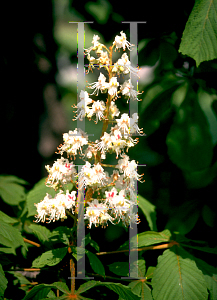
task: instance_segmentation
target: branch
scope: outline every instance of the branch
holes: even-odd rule
[[[101,255],[112,254],[128,252],[138,251],[155,250],[171,248],[172,246],[177,245],[179,246],[179,243],[175,241],[171,241],[171,242],[159,245],[153,246],[149,246],[141,248],[137,248],[129,250],[130,249],[125,250],[121,250],[108,252],[101,252],[95,254],[97,255]]]
[[[24,242],[28,243],[37,247],[41,247],[41,245],[32,241],[25,238],[23,238],[24,240]]]

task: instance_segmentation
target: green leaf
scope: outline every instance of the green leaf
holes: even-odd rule
[[[216,214],[217,213],[213,212],[209,206],[205,205],[204,206],[202,210],[202,216],[204,221],[208,226],[213,227],[214,225]]]
[[[108,288],[116,293],[122,298],[126,300],[139,300],[139,298],[134,294],[133,294],[129,288],[119,283],[102,282],[102,283],[98,281],[94,281],[92,280],[81,285],[77,291],[76,290],[76,294],[79,294],[84,292],[96,286],[104,286]]]
[[[140,233],[133,237],[130,242],[131,248],[132,249],[137,247],[143,247],[152,245],[165,242],[169,242],[170,240],[171,234],[169,230],[167,229],[161,232],[149,231],[148,231]],[[122,250],[129,249],[129,241],[127,241],[122,245],[120,246],[118,250]],[[138,246],[137,243],[137,237],[138,239]]]
[[[68,286],[67,287],[66,283],[62,282],[55,282],[51,284],[61,291],[66,294],[69,293],[70,293]]]
[[[6,223],[8,223],[12,224],[18,222],[20,222],[14,218],[12,218],[6,214],[1,211],[0,212],[0,220]]]
[[[0,266],[0,297],[3,297],[4,296],[4,292],[7,286],[8,281],[5,276],[4,272],[1,265]]]
[[[57,264],[63,259],[67,252],[67,247],[63,247],[65,248],[60,248],[47,251],[33,261],[32,266],[32,267],[41,268],[45,266],[45,265],[52,266],[56,265]]]
[[[54,230],[52,232],[49,238],[52,242],[61,242],[67,245],[69,245],[69,238],[72,234],[72,230],[74,230],[65,226],[60,226],[58,227]]]
[[[86,253],[89,260],[91,266],[94,272],[98,274],[103,276],[104,278],[105,274],[105,270],[103,265],[99,259],[98,259],[96,255],[91,252],[87,250],[85,250],[85,254]]]
[[[96,2],[88,1],[85,5],[85,10],[89,12],[97,21],[100,24],[106,24],[110,14],[112,8],[110,3],[104,0],[99,0]]]
[[[90,245],[98,252],[100,252],[100,248],[98,244],[97,245],[97,241],[96,243],[95,241],[91,239],[90,241]]]
[[[138,205],[140,209],[141,209],[147,220],[150,228],[152,230],[157,230],[156,219],[156,215],[155,206],[152,204],[150,202],[140,195],[138,195]]]
[[[100,284],[105,286],[116,293],[122,298],[125,300],[138,300],[141,298],[136,297],[136,295],[132,293],[131,289],[119,283],[114,283],[106,282],[108,283],[102,282],[104,283]]]
[[[161,232],[148,231],[138,234],[138,247],[143,247],[151,245],[165,242],[169,242],[170,240],[171,234],[169,230],[167,229]]]
[[[6,271],[9,273],[14,275],[14,278],[15,276],[18,280],[20,284],[28,284],[26,285],[30,284],[31,286],[31,282],[24,276],[20,273],[15,271]]]
[[[25,189],[21,184],[27,184],[27,182],[14,176],[0,176],[0,195],[4,202],[5,202],[10,205],[17,205],[21,202],[25,200],[26,200],[26,196]]]
[[[179,207],[173,211],[173,214],[170,218],[166,226],[171,232],[175,231],[180,233],[180,234],[184,235],[191,231],[194,227],[197,222],[200,215],[200,211],[198,207],[198,201],[192,201],[184,202],[182,206]]]
[[[181,169],[189,172],[202,170],[210,165],[212,159],[213,153],[213,149],[212,141],[207,120],[198,102],[197,95],[190,87],[189,90],[184,101],[180,106],[175,117],[174,122],[168,134],[166,139],[166,143],[168,148],[168,154],[172,162],[178,166]]]
[[[0,221],[0,243],[4,245],[13,249],[15,249],[20,246],[24,246],[27,250],[27,248],[21,235],[20,231],[12,226],[4,222]]]
[[[152,297],[151,290],[145,282],[146,281],[141,280],[137,280],[132,282],[128,285],[130,287],[133,293],[139,297],[139,299],[144,300],[150,300],[154,299]]]
[[[158,263],[153,275],[152,283],[153,287],[153,296],[155,300],[165,300],[163,299],[172,300],[180,300],[184,299],[199,300],[206,299],[208,298],[208,294],[204,277],[202,273],[198,268],[192,256],[180,247],[174,246],[173,248],[165,250],[163,254],[158,257]]]
[[[121,276],[128,277],[129,275],[129,262],[115,262],[109,265],[108,266],[110,271],[119,276]]]
[[[28,185],[29,183],[26,181],[25,180],[13,175],[0,175],[0,182],[13,182],[24,185]]]
[[[90,281],[83,283],[85,284],[80,285],[79,289],[76,291],[76,294],[80,294],[83,293],[97,285],[100,285],[101,284],[100,281],[96,281],[92,280]]]
[[[81,247],[79,247],[71,246],[72,252],[72,254],[77,261],[79,261],[85,254],[85,248]]]
[[[192,57],[196,62],[197,68],[201,62],[211,60],[217,58],[217,2],[214,0],[196,0],[192,11],[186,24],[181,43],[178,51],[185,55]]]
[[[32,288],[30,292],[22,299],[24,300],[41,300],[47,296],[51,289],[51,286],[53,285],[45,284],[42,284],[38,285]]]
[[[29,227],[33,232],[35,236],[39,239],[39,241],[43,243],[48,241],[50,236],[51,236],[51,233],[49,229],[48,229],[44,226],[36,224],[31,224]]]
[[[50,291],[47,295],[47,298],[51,298],[51,299],[56,297],[55,293],[51,290]]]
[[[153,273],[156,267],[154,267],[150,266],[147,271],[146,275],[144,275],[148,278],[146,279],[151,279],[153,277]]]
[[[208,253],[217,254],[217,247],[213,248],[206,247],[194,246],[187,244],[181,243],[182,246],[185,247],[194,249],[204,252]]]
[[[47,187],[46,188],[45,182],[46,178],[42,178],[37,184],[36,183],[32,190],[28,192],[27,197],[28,217],[36,215],[37,212],[35,204],[39,203],[42,199],[43,200],[47,193],[51,195],[54,198],[56,193],[55,193],[54,189]]]
[[[206,283],[206,285],[210,293],[210,299],[213,300],[217,299],[217,268],[215,268],[212,266],[211,266],[205,262],[197,258],[195,259],[196,263],[199,269],[203,272]]]

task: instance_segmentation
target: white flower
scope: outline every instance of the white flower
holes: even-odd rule
[[[105,89],[107,89],[109,85],[110,84],[106,83],[106,78],[101,72],[98,78],[98,82],[95,82],[90,84],[89,88],[94,89],[95,87],[95,89],[91,95],[96,93],[96,96],[98,96],[99,89],[100,89],[102,93]]]
[[[90,186],[94,185],[95,187],[100,186],[102,186],[106,180],[106,175],[104,171],[104,170],[99,163],[92,168],[91,169],[91,164],[88,162],[86,162],[86,163],[82,168],[78,175],[78,182],[81,190],[82,186]]]
[[[84,219],[88,219],[89,221],[89,227],[90,229],[93,223],[96,227],[99,224],[104,224],[108,222],[106,221],[111,219],[111,217],[107,212],[108,209],[106,205],[98,202],[96,199],[91,202],[88,203],[89,207],[86,208],[86,212],[84,216]]]
[[[111,116],[112,116],[112,118],[119,115],[120,113],[119,109],[116,107],[118,106],[116,106],[114,101],[111,101],[110,108],[109,108]]]
[[[113,135],[111,137],[112,145],[112,149],[116,152],[117,158],[118,156],[118,155],[120,151],[120,149],[124,148],[126,145],[126,141],[123,139],[122,138],[121,132],[117,129],[113,131]]]
[[[116,49],[123,48],[123,50],[125,50],[125,46],[126,48],[127,46],[128,50],[132,50],[129,48],[135,45],[129,43],[126,39],[126,34],[122,31],[120,32],[121,36],[117,36],[115,37],[115,41],[112,43],[115,44],[116,48]]]
[[[141,101],[137,98],[138,93],[139,94],[143,94],[141,93],[140,93],[133,89],[135,87],[132,84],[130,79],[128,80],[123,83],[124,84],[120,86],[120,90],[121,90],[123,96],[126,96],[133,100]],[[129,100],[130,99],[128,99],[127,104]]]
[[[97,144],[97,150],[101,151],[101,158],[104,159],[105,159],[105,151],[109,149],[110,147],[111,145],[112,147],[112,142],[110,134],[109,134],[105,132],[104,131],[104,135],[101,137],[101,141],[98,143]]]
[[[118,127],[123,131],[125,135],[129,133],[130,122],[130,118],[129,118],[128,114],[124,113],[125,114],[122,114],[120,119],[116,119]]]
[[[87,105],[88,105],[94,101],[90,98],[89,97],[87,92],[82,90],[81,89],[80,96],[79,96],[81,100],[82,101],[78,102],[77,106],[78,110],[77,111],[77,115],[76,119],[78,119],[82,120],[85,116],[85,115],[89,113],[90,109]]]
[[[136,132],[140,134],[142,133],[142,129],[139,129],[138,125],[136,124],[138,121],[138,114],[136,113],[133,114],[131,119],[128,115],[129,114],[123,113],[125,114],[122,114],[120,119],[116,119],[118,127],[124,132],[124,135],[129,134],[131,134]]]
[[[88,140],[84,137],[84,132],[81,130],[76,128],[74,131],[69,131],[69,133],[64,133],[63,136],[64,144],[59,147],[58,149],[60,154],[61,154],[65,151],[69,155],[77,155],[77,151],[79,150],[82,152],[81,146],[88,144]]]
[[[91,109],[90,109],[88,114],[87,117],[89,118],[93,116],[95,113],[96,117],[96,124],[98,121],[98,119],[101,120],[104,118],[104,114],[103,113],[106,108],[105,105],[106,104],[102,101],[98,100],[94,102]]]
[[[124,177],[127,177],[129,179],[133,179],[140,180],[141,175],[138,175],[137,170],[137,165],[135,161],[136,160],[129,161],[129,156],[125,155],[122,155],[123,159],[118,160],[118,165],[116,167],[120,169],[118,170],[122,173],[124,173]]]
[[[138,76],[138,71],[137,69],[132,67],[131,64],[131,63],[128,58],[128,56],[125,52],[121,57],[120,60],[119,58],[116,64],[118,65],[116,67],[122,72],[124,73],[122,74],[128,74],[130,72],[133,74]]]
[[[109,62],[109,60],[108,53],[103,51],[101,51],[100,56],[98,59],[98,62],[104,65],[109,65],[110,60]]]
[[[36,222],[41,222],[39,221],[45,222],[45,220],[48,220],[49,222],[59,220],[59,218],[66,218],[66,209],[71,210],[73,214],[74,213],[75,203],[76,195],[75,197],[76,191],[71,191],[73,192],[69,193],[68,189],[64,195],[62,190],[54,197],[56,198],[52,198],[52,196],[47,193],[43,200],[39,203],[35,204],[35,205],[37,209],[37,213],[36,218],[37,218]]]
[[[109,82],[108,91],[108,92],[111,96],[115,96],[113,95],[117,96],[117,87],[119,86],[119,82],[117,82],[117,77],[112,77]]]
[[[86,51],[86,55],[87,54],[91,53],[89,52],[93,50],[97,50],[97,49],[101,44],[97,41],[100,39],[99,36],[94,34],[92,42],[93,46],[91,46],[91,47],[87,49],[83,49]]]
[[[72,181],[76,173],[73,163],[69,163],[68,159],[62,157],[55,162],[54,163],[52,167],[51,167],[48,165],[45,166],[49,174],[48,177],[46,184],[47,186],[55,188],[59,185],[65,184]]]
[[[140,134],[141,136],[142,132],[142,129],[139,129],[138,124],[137,126],[138,118],[139,118],[137,113],[134,113],[132,116],[132,118],[130,118],[130,128],[129,133],[134,133],[136,132]]]

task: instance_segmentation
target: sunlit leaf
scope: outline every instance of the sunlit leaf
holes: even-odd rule
[[[153,275],[152,283],[153,287],[153,296],[155,300],[165,300],[163,299],[172,300],[176,299],[181,300],[187,299],[196,300],[208,299],[208,294],[204,277],[202,273],[198,268],[195,262],[189,254],[185,250],[180,247],[175,246],[170,249],[165,250],[162,256],[158,256],[158,263]]]
[[[49,266],[53,266],[57,264],[63,259],[67,252],[67,247],[63,247],[65,248],[61,248],[50,250],[45,252],[40,256],[33,261],[32,266],[33,267],[37,268],[41,268],[47,265]]]
[[[196,0],[192,11],[186,24],[181,43],[178,51],[185,55],[192,57],[196,62],[197,68],[201,62],[211,60],[217,58],[217,2],[212,0]]]

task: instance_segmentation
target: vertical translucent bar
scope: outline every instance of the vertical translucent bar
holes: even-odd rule
[[[85,244],[82,243],[83,240],[84,242],[85,236],[84,216],[84,187],[81,188],[83,189],[79,189],[80,185],[79,181],[78,183],[78,188],[77,207],[78,214],[77,233],[77,247],[83,248],[82,249],[84,252],[85,250]],[[83,255],[80,259],[77,265],[77,277],[80,278],[84,278],[86,274],[82,273],[85,271],[85,255]],[[81,171],[82,165],[78,165],[78,173]]]
[[[130,222],[129,235],[129,239],[131,242],[133,237],[137,237],[138,232],[137,228],[137,224],[135,222],[135,218],[134,220],[133,216],[138,213],[137,200],[137,181],[134,179],[130,179],[130,184],[132,188],[131,188],[130,192],[130,196],[131,202],[135,204],[136,205],[131,205],[130,210],[130,215],[131,219]],[[129,251],[129,277],[138,278],[138,251],[133,251]],[[133,249],[138,248],[137,239],[136,240],[136,245],[133,245]],[[130,246],[130,250],[132,249],[131,244]],[[135,188],[135,191],[133,191],[133,188]]]
[[[79,248],[79,252],[77,251],[78,256],[80,251],[83,255],[79,260],[77,264],[77,275],[76,279],[82,279],[86,278],[90,279],[94,279],[94,277],[88,278],[90,277],[85,277],[85,242],[84,244],[85,236],[84,213],[84,188],[78,189],[77,206],[78,215],[77,226],[77,249]],[[85,77],[84,56],[85,34],[84,27],[84,23],[94,23],[92,22],[68,22],[71,23],[78,23],[77,28],[77,56],[78,60],[77,67],[77,104],[80,100],[79,97],[81,90],[85,90]],[[82,120],[77,119],[77,129],[81,129],[85,133],[85,118]],[[78,172],[80,172],[83,165],[78,165]],[[78,187],[80,187],[80,183],[78,181]]]
[[[130,251],[134,248],[138,249],[138,244],[136,238],[136,244],[132,246],[130,242],[132,238],[137,236],[138,232],[137,225],[131,221],[134,219],[133,216],[138,213],[137,200],[137,182],[133,179],[131,179],[130,182],[131,187],[134,186],[135,190],[131,189],[130,193],[130,197],[131,201],[135,203],[130,209],[130,216],[131,222],[130,220],[129,237],[129,278],[138,278],[138,251]],[[130,51],[130,57],[131,67],[135,69],[138,67],[138,36],[137,23],[147,23],[145,22],[126,22],[121,23],[130,23],[130,44],[136,45],[132,47],[132,51]],[[133,100],[130,94],[130,103],[129,107],[130,113],[130,128],[132,128],[132,117],[134,113],[138,113],[138,104],[137,100]],[[130,71],[130,79],[134,90],[138,91],[138,77]],[[133,135],[137,135],[135,132]]]
[[[130,60],[132,68],[136,69],[138,66],[138,54],[137,50],[138,46],[138,42],[137,23],[135,22],[130,22],[130,44],[134,44],[135,46],[132,47],[132,51],[130,51]],[[134,113],[137,113],[138,115],[138,104],[137,100],[133,100],[131,96],[130,97],[130,119]],[[138,77],[130,71],[130,78],[132,86],[134,86],[134,88],[137,92],[137,89]],[[130,124],[130,125],[132,129],[132,124]]]
[[[77,67],[77,104],[80,100],[79,101],[79,97],[81,90],[85,90],[85,76],[84,57],[84,37],[85,39],[84,31],[84,23],[82,22],[78,22],[77,39],[77,56],[78,60]],[[81,120],[77,119],[77,128],[79,128],[83,131],[85,132],[85,118],[82,119],[84,120]]]

